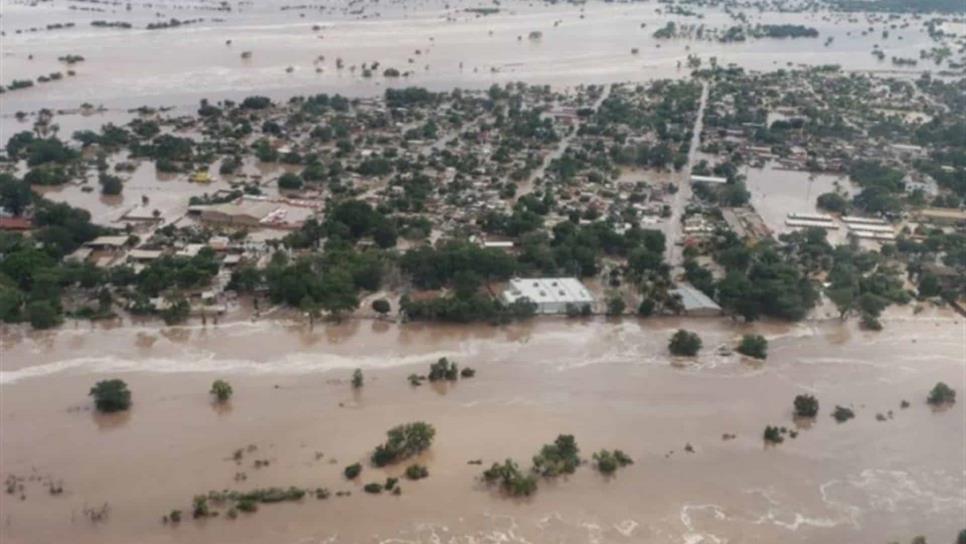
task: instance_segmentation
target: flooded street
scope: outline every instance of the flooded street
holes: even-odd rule
[[[715,352],[749,330],[722,320],[544,320],[504,328],[393,325],[365,320],[311,330],[295,324],[242,322],[214,327],[92,329],[85,323],[52,333],[4,332],[1,380],[3,474],[36,475],[62,482],[64,494],[51,497],[39,481],[28,482],[24,499],[4,494],[3,542],[384,542],[883,542],[925,534],[931,542],[948,542],[962,527],[966,510],[963,403],[939,413],[926,406],[925,395],[938,379],[962,391],[964,385],[964,320],[944,312],[913,315],[906,307],[885,320],[886,334],[869,333],[835,320],[794,325],[756,325],[771,341],[769,360],[761,365]],[[532,498],[514,501],[484,487],[478,479],[481,468],[466,461],[481,458],[485,466],[511,456],[523,462],[559,433],[574,433],[584,458],[600,448],[622,448],[636,463],[607,479],[585,465],[572,477],[544,483]],[[390,426],[420,419],[437,426],[437,440],[419,460],[430,468],[429,479],[404,483],[401,497],[363,494],[360,484],[400,474],[406,464],[385,470],[366,466],[358,483],[344,480],[342,467],[365,459]],[[161,516],[176,507],[190,512],[191,496],[208,491],[291,485],[353,491],[352,496],[269,505],[236,520],[183,521],[177,528],[160,524]],[[121,417],[94,416],[85,392],[97,379],[121,376],[133,390],[134,408]],[[760,434],[768,423],[793,427],[792,398],[801,393],[814,394],[822,404],[817,420],[781,445],[765,447]],[[477,377],[447,386],[410,387],[405,378],[443,355],[478,370]],[[681,325],[700,333],[706,347],[696,361],[673,362],[666,354],[667,338]],[[213,407],[206,390],[216,376],[231,381],[236,393],[228,408]],[[270,465],[256,470],[248,458],[236,465],[230,453],[251,443]],[[83,508],[109,503],[109,521],[94,525],[82,516]],[[829,415],[836,404],[854,407],[856,419],[839,425]],[[366,386],[354,393],[347,380],[356,365],[365,370]]]

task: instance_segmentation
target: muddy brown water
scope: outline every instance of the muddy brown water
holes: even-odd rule
[[[0,383],[0,476],[35,476],[63,483],[64,494],[51,496],[40,481],[27,481],[23,501],[18,494],[0,496],[0,540],[6,543],[323,542],[527,542],[538,543],[883,542],[925,534],[931,542],[951,542],[966,522],[964,402],[937,413],[924,404],[926,393],[939,379],[964,392],[964,320],[941,310],[915,315],[905,308],[889,315],[884,333],[869,333],[837,320],[743,327],[726,320],[542,320],[503,328],[396,325],[362,320],[313,329],[281,321],[158,329],[128,324],[108,329],[73,323],[54,333],[28,333],[18,328],[4,329]],[[574,433],[584,457],[601,448],[621,448],[636,462],[607,479],[585,465],[573,476],[542,484],[535,497],[511,500],[483,487],[473,458],[489,463],[511,457],[527,465],[534,451],[560,433]],[[343,480],[342,467],[365,458],[390,426],[412,420],[428,420],[439,431],[432,448],[417,460],[429,466],[430,478],[417,482],[402,481],[401,497],[365,495],[361,484],[401,474],[405,464],[385,470],[366,466],[358,482]],[[256,514],[162,526],[161,515],[175,508],[189,511],[192,495],[212,490],[290,485],[352,491],[349,497],[262,506]],[[97,379],[122,377],[133,389],[134,407],[123,416],[96,416],[85,393]],[[410,387],[405,378],[443,355],[478,369],[477,377],[446,387]],[[770,337],[770,358],[761,365],[715,352],[751,329]],[[666,356],[666,340],[680,326],[700,332],[706,348],[696,360],[676,361]],[[798,428],[792,417],[791,400],[800,392],[817,395],[822,409],[815,423]],[[228,407],[214,408],[206,391],[217,376],[231,381],[236,393]],[[765,448],[760,434],[767,423],[799,429],[799,437]],[[854,407],[856,419],[839,425],[828,415],[837,403]],[[108,520],[93,525],[83,515],[84,507],[111,505]],[[353,367],[364,369],[366,386],[354,393],[347,382]],[[231,452],[252,444],[258,448],[236,465]],[[269,459],[269,467],[254,469],[255,459]]]

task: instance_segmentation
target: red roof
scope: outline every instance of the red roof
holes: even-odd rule
[[[0,230],[7,230],[22,231],[31,230],[33,227],[32,221],[28,218],[22,217],[0,217]]]

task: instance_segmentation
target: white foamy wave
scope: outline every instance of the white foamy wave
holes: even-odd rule
[[[174,358],[128,358],[109,355],[81,357],[7,371],[0,371],[0,385],[10,385],[23,380],[67,372],[100,374],[107,373],[142,372],[171,373],[209,372],[216,373],[243,373],[269,375],[301,374],[319,372],[345,368],[385,368],[429,363],[444,357],[466,357],[475,355],[477,343],[467,342],[457,351],[439,351],[406,356],[349,356],[327,353],[296,353],[268,362],[240,359],[217,358],[211,353],[193,353]]]
[[[711,504],[700,504],[696,505],[688,504],[682,507],[680,514],[680,520],[686,530],[682,537],[685,544],[726,544],[728,540],[708,532],[704,532],[700,531],[696,528],[696,524],[692,517],[692,512],[697,513],[710,512],[714,519],[720,521],[727,520],[728,517],[719,505]]]

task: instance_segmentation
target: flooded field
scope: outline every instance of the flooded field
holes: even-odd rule
[[[837,321],[754,327],[771,341],[769,361],[758,365],[715,351],[750,329],[721,320],[545,320],[509,327],[398,326],[364,320],[317,328],[272,322],[157,329],[132,326],[98,329],[80,323],[52,333],[4,332],[0,395],[2,426],[0,474],[39,477],[27,484],[23,498],[4,494],[0,539],[9,543],[72,542],[370,542],[374,543],[567,542],[884,542],[926,535],[930,542],[951,542],[966,520],[966,464],[962,456],[964,404],[936,413],[925,404],[926,391],[939,379],[963,390],[965,330],[962,318],[930,310],[915,317],[904,307],[885,319],[886,334],[867,333]],[[543,483],[533,498],[513,501],[485,488],[478,478],[481,468],[466,461],[481,458],[485,466],[512,456],[522,462],[559,433],[574,433],[584,457],[601,448],[622,448],[636,463],[609,479],[586,466],[561,481]],[[401,497],[365,495],[360,484],[398,475],[405,465],[383,470],[366,466],[358,483],[344,480],[342,467],[364,459],[391,425],[421,419],[438,427],[435,445],[418,460],[429,467],[429,479],[403,482]],[[163,525],[160,517],[176,507],[188,511],[192,495],[213,489],[275,486],[323,487],[353,495],[264,506],[255,514]],[[134,409],[120,417],[94,416],[85,393],[95,380],[116,376],[128,381],[134,395]],[[781,445],[765,448],[760,435],[768,423],[795,427],[790,402],[799,393],[813,393],[822,403],[818,419]],[[445,387],[410,387],[405,378],[443,355],[477,369],[478,377]],[[696,361],[674,362],[666,354],[667,337],[681,325],[701,333],[706,348]],[[229,379],[236,391],[229,408],[213,407],[206,390],[215,377]],[[260,469],[230,460],[233,451],[251,444],[270,465]],[[109,520],[92,525],[82,514],[84,508],[109,503]],[[839,425],[828,415],[836,404],[854,407],[857,419]],[[352,367],[364,369],[367,385],[354,393],[347,381]],[[48,478],[63,483],[63,495],[51,496],[38,480]]]
[[[82,55],[86,60],[71,66],[77,76],[9,93],[0,98],[4,115],[41,108],[77,108],[84,102],[118,109],[146,105],[194,105],[202,96],[210,99],[237,98],[257,93],[279,97],[320,92],[360,96],[380,94],[387,85],[421,85],[432,89],[479,88],[511,81],[560,86],[677,77],[688,72],[683,66],[689,53],[755,69],[771,69],[788,64],[839,64],[850,70],[893,70],[870,54],[876,42],[892,56],[913,57],[933,43],[918,24],[894,30],[887,41],[876,33],[862,34],[870,25],[861,18],[851,22],[843,16],[824,13],[791,14],[747,12],[748,23],[798,23],[816,27],[821,37],[807,40],[762,39],[730,44],[686,39],[658,40],[651,35],[667,21],[724,28],[735,22],[720,9],[702,10],[702,18],[663,14],[659,3],[621,5],[595,2],[584,7],[511,3],[501,5],[497,13],[485,16],[465,11],[479,6],[473,2],[366,4],[335,5],[328,9],[284,9],[286,4],[276,1],[240,5],[230,12],[212,11],[213,5],[178,2],[144,5],[97,4],[99,12],[71,10],[72,3],[58,0],[30,6],[10,0],[3,0],[5,35],[3,39],[4,80],[30,79],[66,68],[57,58],[69,54]],[[176,28],[146,30],[145,24],[173,18],[205,20]],[[16,30],[74,21],[73,28],[18,34]],[[92,20],[132,22],[134,29],[120,29],[89,26]],[[380,72],[389,66],[411,74],[408,78],[384,78]],[[380,63],[372,78],[362,77],[362,63]],[[530,32],[542,32],[540,39],[528,39]],[[337,59],[343,59],[344,69],[336,68]]]
[[[826,212],[817,208],[816,200],[819,195],[829,192],[837,192],[852,195],[857,191],[846,175],[838,176],[827,174],[812,174],[808,172],[780,169],[770,163],[763,168],[749,168],[746,172],[747,177],[746,186],[751,194],[750,203],[761,216],[767,226],[776,234],[794,231],[794,228],[787,226],[785,222],[789,213],[821,214]],[[847,242],[847,233],[843,228],[838,231],[828,231],[829,239],[834,245]]]

